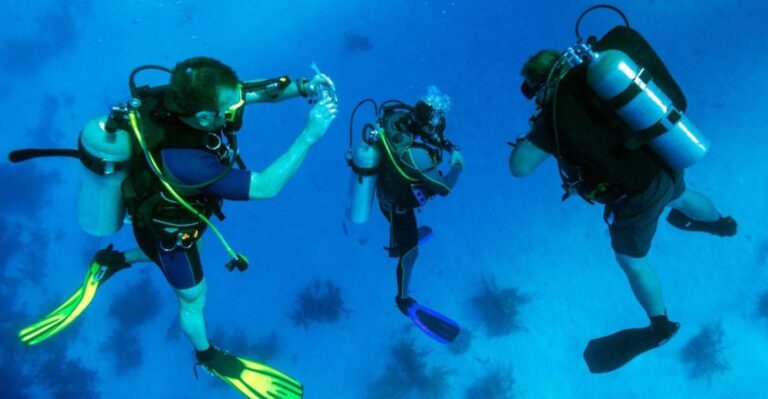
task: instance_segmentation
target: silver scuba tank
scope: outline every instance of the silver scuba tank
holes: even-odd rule
[[[681,111],[677,109],[668,96],[655,84],[647,70],[639,66],[624,52],[617,50],[607,50],[599,53],[591,52],[587,72],[587,82],[600,98],[612,106],[617,114],[637,135],[627,143],[629,148],[641,146],[646,143],[671,167],[677,169],[684,169],[699,161],[707,152],[710,146],[709,142]]]
[[[381,161],[381,155],[375,145],[375,141],[371,140],[367,140],[361,142],[351,150],[348,156],[348,161],[353,170],[350,180],[349,189],[349,200],[346,211],[346,216],[349,221],[358,224],[362,224],[368,221],[371,211],[377,180],[377,174],[376,169],[379,165]]]
[[[127,167],[131,154],[131,141],[129,133],[119,129],[112,133],[105,131],[106,116],[89,121],[80,133],[79,140],[80,157],[84,166],[80,174],[80,185],[78,203],[78,221],[81,227],[86,233],[96,236],[106,236],[114,234],[122,227],[125,214],[125,209],[121,191],[121,185],[127,174]]]

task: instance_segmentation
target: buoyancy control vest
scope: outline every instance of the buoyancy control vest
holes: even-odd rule
[[[635,135],[617,115],[609,103],[600,100],[587,82],[587,64],[582,64],[571,69],[559,82],[553,95],[544,107],[543,114],[555,135],[556,153],[566,189],[576,191],[588,201],[607,202],[624,195],[637,194],[645,190],[659,173],[674,175],[656,153],[646,146],[631,149],[626,146],[627,141]],[[619,50],[627,54],[652,73],[655,82],[670,98],[681,111],[686,108],[685,96],[653,49],[639,33],[628,27],[619,25],[593,44],[593,48],[598,52],[613,49]]]
[[[440,160],[434,153],[441,151],[414,140],[412,134],[401,124],[408,116],[407,112],[397,111],[386,114],[382,121],[383,129],[377,144],[380,153],[385,154],[379,168],[377,187],[379,193],[385,200],[404,208],[414,208],[424,205],[428,199],[437,195],[421,181],[421,173],[427,173],[438,167]],[[432,164],[425,169],[420,165],[413,165],[403,160],[402,156],[415,149],[423,150],[430,154]]]
[[[141,105],[138,111],[141,116],[141,130],[145,146],[154,159],[162,166],[162,150],[171,148],[204,150],[216,155],[222,163],[228,166],[227,171],[209,181],[196,185],[172,184],[174,190],[190,205],[207,218],[214,214],[223,219],[221,211],[222,199],[200,193],[201,189],[216,182],[226,174],[231,166],[230,149],[225,143],[222,132],[207,132],[194,129],[180,121],[176,115],[165,109],[162,101],[168,86],[160,86],[147,91],[140,97]],[[132,160],[128,174],[122,185],[122,192],[126,208],[136,227],[151,234],[153,238],[162,242],[168,248],[174,245],[189,246],[200,237],[206,226],[202,220],[181,205],[163,186],[159,178],[151,169],[139,144],[134,141]]]

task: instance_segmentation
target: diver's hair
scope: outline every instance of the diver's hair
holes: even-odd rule
[[[545,49],[537,52],[526,61],[521,70],[520,73],[523,77],[529,80],[533,85],[537,85],[543,82],[547,77],[550,71],[561,56],[563,52],[553,49]]]
[[[216,109],[218,105],[217,90],[221,88],[236,88],[239,80],[235,72],[232,68],[218,60],[208,57],[194,57],[178,63],[171,72],[170,88],[165,97],[165,104],[170,110],[185,115],[192,115],[202,110],[211,109]]]

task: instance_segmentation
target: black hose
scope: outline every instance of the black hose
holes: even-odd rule
[[[582,20],[587,14],[596,9],[600,9],[602,8],[609,9],[618,13],[623,20],[626,27],[630,28],[630,24],[624,13],[618,8],[612,5],[600,4],[591,7],[582,12],[582,13],[577,20],[575,27],[575,33],[577,38],[579,42],[582,42],[583,40],[580,34],[579,28]]]
[[[396,109],[401,109],[412,110],[412,108],[399,100],[391,99],[386,100],[379,105],[371,98],[362,99],[354,108],[349,122],[349,149],[351,150],[353,143],[353,138],[354,120],[356,113],[361,106],[366,103],[371,103],[374,109],[376,116],[376,121],[379,122],[387,108]],[[374,127],[371,123],[366,123],[361,131],[362,140],[367,141],[366,132]],[[390,107],[388,104],[396,104]]]
[[[387,108],[391,110],[400,109],[411,111],[414,109],[412,107],[399,100],[393,99],[388,99],[383,102],[380,106],[377,113],[377,117],[382,117],[381,113]],[[387,104],[396,104],[391,106]]]
[[[25,161],[36,158],[45,157],[69,157],[77,159],[80,159],[79,151],[72,149],[25,149],[21,150],[14,150],[8,154],[8,158],[11,163],[16,163]]]
[[[137,97],[135,81],[135,75],[144,70],[151,69],[159,70],[167,72],[172,74],[172,71],[166,67],[155,65],[144,65],[136,68],[130,73],[129,78],[129,85],[130,91],[132,96]]]
[[[370,102],[374,108],[374,112],[378,113],[378,108],[377,103],[372,98],[367,98],[360,101],[354,108],[350,117],[349,126],[349,149],[352,149],[353,143],[353,138],[354,120],[357,110],[364,104]]]

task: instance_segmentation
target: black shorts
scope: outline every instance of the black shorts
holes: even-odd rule
[[[139,228],[138,229],[134,223],[133,228],[134,236],[141,250],[160,268],[169,284],[176,289],[185,289],[194,287],[203,280],[203,272],[197,242],[193,243],[190,248],[186,249],[179,247],[169,250],[173,245],[166,245],[152,237],[152,233]]]
[[[380,201],[380,209],[390,224],[389,256],[393,258],[398,258],[402,255],[406,254],[418,245],[418,231],[417,222],[414,209],[400,207]]]
[[[625,198],[615,203],[607,204],[605,208],[605,220],[609,226],[612,247],[616,253],[636,258],[644,258],[648,253],[657,228],[659,218],[663,213],[667,205],[681,196],[685,189],[684,173],[680,170],[675,176],[671,177],[666,173],[660,173],[646,190],[640,194]]]

